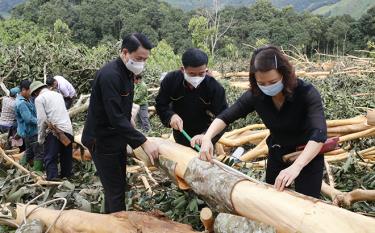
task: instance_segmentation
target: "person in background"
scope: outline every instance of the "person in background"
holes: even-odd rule
[[[112,213],[125,210],[126,165],[126,150],[128,144],[134,149],[141,146],[149,157],[152,163],[158,158],[158,146],[153,142],[149,140],[140,132],[135,129],[131,124],[131,113],[133,104],[134,86],[134,76],[139,74],[143,71],[145,63],[153,46],[147,37],[140,33],[133,33],[125,37],[122,42],[121,51],[120,56],[103,66],[96,74],[92,87],[90,102],[87,116],[82,136],[82,142],[90,151],[104,189],[105,204],[104,213]]]
[[[72,152],[73,130],[69,114],[64,104],[64,100],[62,95],[54,91],[49,90],[46,85],[39,81],[34,81],[30,87],[32,96],[35,96],[35,104],[37,113],[38,133],[38,140],[39,144],[44,144],[44,163],[47,175],[47,180],[58,180],[62,178],[68,178],[71,176],[72,168]],[[58,176],[58,166],[57,168],[58,161],[60,161],[61,174]]]
[[[62,76],[57,76],[51,77],[52,76],[48,77],[46,83],[51,90],[56,90],[61,94],[62,94],[64,99],[66,108],[69,109],[70,109],[76,96],[76,91],[72,84]]]
[[[141,130],[145,133],[148,133],[151,129],[149,120],[148,109],[148,94],[147,87],[146,83],[142,80],[142,76],[140,75],[136,75],[134,81],[135,86],[134,91],[134,103],[140,106],[137,116],[137,122],[140,126]]]
[[[16,104],[15,111],[17,122],[17,134],[24,139],[25,147],[25,154],[22,158],[20,162],[22,165],[26,165],[28,163],[33,164],[33,170],[41,172],[43,169],[43,146],[39,145],[38,140],[38,135],[37,120],[36,111],[34,103],[30,99],[31,93],[30,86],[31,82],[28,80],[22,80],[19,87],[21,91],[16,100]]]
[[[216,79],[209,75],[207,67],[208,63],[208,55],[199,49],[193,48],[186,51],[182,57],[182,63],[183,67],[179,70],[168,73],[163,79],[160,86],[159,92],[156,98],[156,110],[163,124],[167,127],[173,127],[173,135],[176,142],[182,145],[194,147],[194,144],[190,143],[183,135],[180,131],[185,130],[189,135],[193,137],[193,141],[199,144],[205,132],[214,118],[228,107],[224,88]],[[220,134],[212,140],[215,144],[221,136]]]
[[[4,96],[2,99],[2,108],[0,118],[0,132],[3,133],[7,133],[12,127],[16,125],[16,118],[15,114],[16,98],[17,96],[20,91],[19,87],[15,87],[11,89],[10,90],[9,96]]]
[[[280,49],[274,46],[264,46],[254,51],[251,58],[249,79],[251,87],[229,108],[218,116],[213,122],[202,139],[200,159],[212,161],[213,151],[212,138],[228,125],[240,118],[246,117],[249,113],[256,111],[270,132],[270,136],[266,140],[269,151],[266,172],[266,182],[273,185],[279,191],[283,190],[294,182],[296,191],[319,199],[323,175],[324,157],[320,152],[327,137],[327,128],[321,96],[318,91],[312,84],[297,78],[293,67],[286,55],[282,53]],[[303,151],[293,163],[283,162],[282,156],[297,151],[297,146],[306,145]]]

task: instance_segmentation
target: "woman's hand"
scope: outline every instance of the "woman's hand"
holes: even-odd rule
[[[191,147],[194,148],[196,144],[199,145],[203,144],[202,143],[202,141],[204,134],[200,134],[196,135],[192,138],[191,143]]]
[[[280,172],[275,181],[274,188],[278,190],[279,191],[283,191],[285,187],[287,187],[292,184],[293,181],[297,178],[301,171],[303,167],[300,166],[294,163],[292,165],[285,169]]]
[[[200,156],[199,158],[204,161],[210,161],[211,163],[213,156],[213,145],[211,139],[209,137],[203,136],[201,142],[201,147]]]

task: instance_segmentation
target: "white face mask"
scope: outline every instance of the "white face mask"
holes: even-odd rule
[[[125,63],[126,67],[132,72],[136,75],[138,75],[144,70],[145,62],[137,62],[131,59],[129,59],[128,62]]]
[[[195,87],[193,88],[197,88],[204,79],[205,78],[205,74],[203,77],[199,76],[192,77],[187,74],[184,71],[184,76],[185,80],[193,86]]]
[[[283,90],[284,86],[281,79],[277,82],[271,85],[266,86],[260,85],[258,83],[258,86],[263,93],[269,96],[274,96],[276,95]]]

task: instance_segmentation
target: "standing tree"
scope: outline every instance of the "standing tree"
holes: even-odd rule
[[[221,16],[220,5],[220,0],[213,0],[212,9],[205,9],[202,11],[200,16],[195,16],[190,20],[189,25],[189,29],[192,33],[193,44],[198,47],[209,52],[212,58],[214,58],[218,43],[233,25],[234,23],[234,17],[232,16],[226,21],[222,20]]]

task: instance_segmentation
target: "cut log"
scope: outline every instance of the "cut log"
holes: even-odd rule
[[[340,142],[344,142],[348,141],[365,137],[369,137],[372,136],[375,131],[375,127],[372,127],[368,129],[363,131],[350,134],[340,137],[339,143]]]
[[[208,208],[206,207],[202,209],[200,213],[200,219],[205,228],[205,231],[209,233],[215,232],[213,230],[214,221],[213,218],[213,214],[211,210]]]
[[[367,111],[367,116],[366,114],[367,122],[366,122],[368,125],[375,126],[375,109],[371,109]]]
[[[225,213],[221,213],[216,217],[215,221],[214,226],[215,233],[276,233],[276,231],[274,227],[265,224],[250,220],[244,217],[228,214]]]
[[[239,134],[249,130],[260,129],[265,129],[265,125],[263,124],[253,124],[242,128],[233,130],[224,134],[223,137],[227,138],[231,136]]]
[[[349,133],[351,133],[358,132],[366,130],[372,127],[370,126],[365,124],[365,122],[362,122],[360,123],[350,125],[338,126],[334,127],[330,127],[327,129],[327,133],[348,134]]]
[[[327,127],[332,127],[345,125],[349,125],[361,123],[365,121],[366,119],[366,117],[364,116],[359,116],[352,118],[348,119],[332,120],[327,120]]]
[[[223,139],[223,137],[218,141],[222,144],[226,146],[236,147],[247,143],[252,140],[259,139],[263,139],[269,135],[269,130],[263,130],[258,133],[249,135],[249,136],[242,137],[239,139],[228,139],[224,137]]]
[[[32,205],[27,207],[27,215],[29,215],[28,219],[39,219],[48,227],[57,219],[56,224],[51,228],[50,232],[55,233],[77,232],[94,233],[165,233],[193,233],[191,226],[174,222],[167,219],[162,215],[157,213],[127,212],[124,211],[109,215],[91,213],[78,210],[64,210],[59,218],[59,211],[45,208],[39,208],[30,214],[30,213],[36,206]],[[24,218],[25,208],[26,206],[21,204],[17,204],[15,220],[16,224],[21,224]]]
[[[158,138],[148,138],[158,144],[160,157],[158,167],[164,170],[178,182],[184,182],[186,187],[190,187],[193,191],[203,198],[209,206],[221,212],[232,213],[273,226],[279,231],[284,232],[319,233],[332,232],[340,232],[344,233],[361,232],[361,233],[372,232],[375,227],[375,220],[337,207],[307,196],[290,191],[279,192],[270,185],[259,182],[254,182],[236,174],[210,163],[199,160],[197,152],[190,148],[182,146],[172,142]]]

